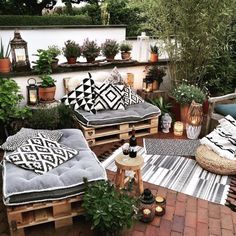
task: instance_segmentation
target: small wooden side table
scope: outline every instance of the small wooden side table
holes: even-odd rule
[[[139,155],[138,155],[134,158],[130,158],[127,154],[127,156],[122,153],[115,158],[115,163],[117,167],[117,171],[115,179],[115,183],[118,189],[119,188],[124,188],[125,184],[129,181],[129,177],[126,177],[125,179],[125,171],[133,171],[134,173],[135,182],[137,185],[138,190],[139,194],[142,194],[143,192],[143,183],[141,171],[141,168],[144,162],[143,157]]]

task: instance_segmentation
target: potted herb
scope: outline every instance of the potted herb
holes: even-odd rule
[[[59,56],[61,53],[61,51],[59,47],[55,45],[51,45],[53,46],[48,46],[48,50],[47,50],[52,57],[52,65],[51,63],[52,69],[56,69],[57,68],[59,59],[56,57]]]
[[[88,63],[91,63],[95,61],[96,57],[98,57],[100,54],[100,48],[97,44],[96,41],[92,40],[91,42],[87,37],[84,42],[82,46],[82,53],[83,57],[85,57]]]
[[[126,42],[121,43],[120,46],[121,56],[123,60],[130,60],[131,58],[130,54],[131,56],[132,45],[129,43],[125,41]]]
[[[150,62],[157,62],[158,61],[158,57],[159,49],[156,45],[155,43],[155,45],[151,45],[150,48],[151,52],[150,57]]]
[[[39,53],[37,54],[38,58],[34,63],[36,64],[35,69],[38,74],[39,74],[39,78],[42,80],[40,85],[39,88],[39,96],[40,100],[47,101],[53,101],[54,99],[56,89],[55,82],[55,81],[50,75],[52,72],[51,64],[53,60],[52,55],[46,50],[40,49],[36,51]]]
[[[105,56],[107,61],[112,61],[119,51],[119,43],[118,45],[117,41],[109,39],[105,39],[107,40],[101,45],[101,49],[103,56]]]
[[[156,65],[155,66],[151,66],[148,70],[147,72],[146,79],[148,79],[153,82],[153,90],[158,90],[160,86],[163,81],[163,77],[166,75],[166,71],[165,67],[161,67]]]
[[[91,222],[93,230],[99,230],[101,235],[114,235],[119,232],[126,227],[131,227],[134,216],[134,207],[136,204],[136,200],[124,193],[116,191],[114,185],[107,181],[98,181],[92,184],[88,184],[85,179],[86,190],[84,194],[82,206],[85,210],[87,219]]]
[[[11,64],[9,56],[10,54],[10,45],[8,42],[8,45],[5,51],[3,44],[2,39],[1,38],[0,53],[0,73],[9,73],[11,68]]]
[[[68,40],[64,43],[65,47],[63,49],[64,56],[67,58],[68,64],[76,64],[76,61],[79,56],[80,58],[81,53],[81,49],[79,45],[79,43],[78,45],[75,41],[69,40]]]
[[[206,95],[202,90],[202,89],[198,87],[193,85],[181,84],[180,84],[172,90],[171,95],[172,96],[173,96],[177,103],[180,104],[180,111],[181,119],[184,123],[186,121],[187,113],[190,105],[193,100],[198,103],[202,104],[205,101]]]
[[[7,137],[9,133],[11,124],[14,121],[19,120],[22,122],[29,114],[29,110],[25,107],[21,107],[20,104],[21,100],[22,101],[23,97],[20,93],[19,95],[20,89],[16,82],[12,79],[0,78],[0,121],[1,131],[4,130],[5,132],[5,136]]]

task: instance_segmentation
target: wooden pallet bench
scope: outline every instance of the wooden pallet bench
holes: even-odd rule
[[[54,222],[55,228],[59,228],[64,226],[73,224],[73,217],[84,214],[84,210],[81,206],[82,202],[82,195],[77,196],[61,200],[53,201],[49,201],[40,203],[28,204],[20,206],[8,206],[7,209],[8,224],[9,222],[11,236],[25,236],[24,228],[50,222]]]
[[[123,139],[125,140],[130,138],[131,132],[134,125],[136,132],[137,133],[135,133],[137,137],[139,137],[147,135],[154,134],[158,132],[158,118],[159,117],[155,116],[147,119],[146,120],[134,123],[125,123],[117,125],[112,125],[104,127],[87,127],[80,123],[80,121],[75,117],[77,128],[81,129],[89,145],[90,146],[94,146],[108,143],[118,141]]]

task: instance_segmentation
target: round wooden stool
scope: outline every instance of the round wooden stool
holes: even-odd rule
[[[143,157],[139,155],[138,154],[135,158],[131,158],[127,155],[119,154],[115,159],[115,163],[117,167],[117,171],[115,179],[115,183],[118,189],[119,188],[124,188],[125,184],[129,181],[129,177],[126,177],[125,179],[125,171],[133,171],[134,173],[135,183],[136,183],[138,188],[139,194],[142,194],[143,192],[143,183],[142,179],[141,168],[144,162]]]

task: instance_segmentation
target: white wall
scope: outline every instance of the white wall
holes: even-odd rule
[[[32,61],[35,61],[37,57],[32,55],[37,53],[37,49],[46,49],[50,45],[58,45],[61,49],[64,45],[64,42],[68,40],[73,40],[82,45],[84,39],[89,38],[89,40],[96,40],[99,46],[107,39],[113,39],[119,42],[125,40],[126,36],[126,27],[114,27],[109,28],[105,27],[96,27],[92,28],[87,28],[25,28],[19,29],[21,36],[28,44],[29,58],[32,67]],[[3,43],[5,47],[6,47],[10,39],[13,39],[14,35],[14,29],[4,29],[0,28],[0,37],[2,37]],[[65,62],[67,60],[62,54],[59,58],[59,63]],[[78,58],[79,61],[85,61],[85,58],[80,57],[82,58]],[[118,54],[116,58],[121,58]]]

